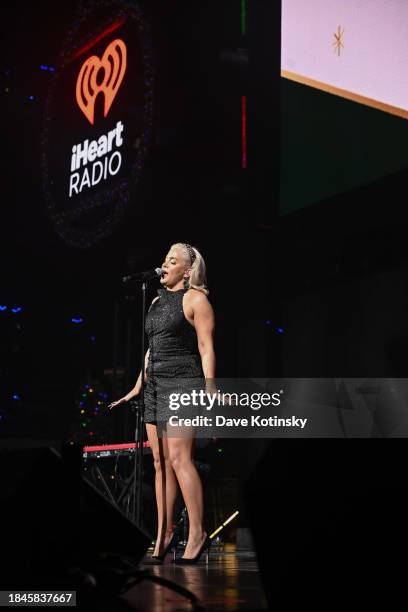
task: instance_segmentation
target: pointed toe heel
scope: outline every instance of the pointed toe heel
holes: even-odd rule
[[[165,558],[167,554],[173,550],[173,561],[175,560],[177,547],[180,537],[178,533],[175,532],[172,537],[169,543],[166,547],[161,555],[153,555],[149,558],[153,564],[159,564],[163,563]]]
[[[203,552],[206,552],[206,566],[209,562],[209,554],[212,540],[208,535],[202,545],[196,556],[192,558],[188,558],[180,557],[175,559],[175,563],[182,565],[188,565],[197,563],[201,556]]]

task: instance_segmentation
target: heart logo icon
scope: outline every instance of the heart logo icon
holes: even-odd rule
[[[106,117],[110,109],[124,77],[126,69],[127,52],[125,43],[121,39],[116,39],[109,44],[104,53],[102,59],[94,55],[88,58],[81,67],[77,80],[76,87],[76,99],[79,107],[91,124],[94,124],[95,102],[98,94],[102,92],[104,96],[104,117]],[[97,78],[103,70],[103,78],[98,85]]]

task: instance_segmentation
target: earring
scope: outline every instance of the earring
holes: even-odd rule
[[[189,279],[190,278],[186,277],[184,279],[184,288],[187,289],[189,288]]]

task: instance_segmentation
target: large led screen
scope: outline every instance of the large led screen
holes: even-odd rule
[[[408,65],[408,2],[400,0],[287,0],[282,0],[281,93],[281,123],[282,127],[281,152],[281,213],[287,213],[408,167],[408,157],[406,143],[408,135],[408,81],[406,77]]]

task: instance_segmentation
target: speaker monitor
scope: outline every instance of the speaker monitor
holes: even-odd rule
[[[60,451],[50,447],[40,449],[0,450],[0,496],[3,520],[3,531],[9,536],[2,539],[2,588],[40,588],[42,583],[45,589],[58,583],[59,578],[69,567],[76,566],[80,567],[90,563],[101,554],[129,556],[136,563],[144,556],[151,539],[130,521],[94,487],[81,477],[82,449],[76,445],[63,445]]]
[[[405,595],[405,554],[408,543],[408,487],[406,475],[406,444],[404,439],[384,440],[358,439],[276,439],[271,441],[269,447],[244,486],[244,497],[253,535],[264,588],[271,609],[287,609],[291,606],[347,604],[354,601],[364,605],[397,600]]]

